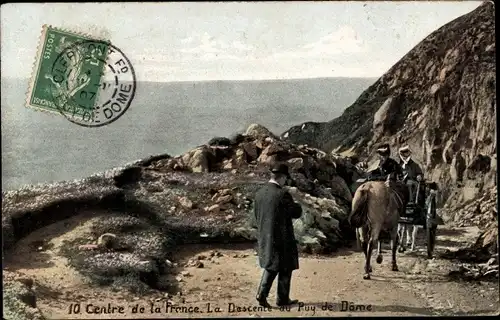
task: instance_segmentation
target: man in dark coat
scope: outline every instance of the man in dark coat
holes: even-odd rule
[[[403,178],[403,172],[401,166],[394,160],[390,156],[391,152],[389,144],[382,144],[377,150],[380,160],[379,165],[376,169],[369,172],[369,176],[368,180],[386,180],[386,186],[389,187],[396,192],[403,204],[401,214],[406,213],[406,206],[409,201],[409,194],[408,189],[402,180]]]
[[[292,219],[299,219],[303,211],[299,203],[295,203],[290,193],[283,188],[289,177],[288,167],[284,164],[279,164],[271,167],[271,180],[256,193],[254,211],[258,234],[258,251],[260,267],[264,269],[256,298],[261,306],[270,307],[267,299],[274,280],[278,275],[277,302],[278,306],[297,304],[299,300],[291,300],[289,296],[292,272],[299,268],[297,244],[294,233]]]
[[[390,146],[387,144],[382,144],[377,150],[380,159],[379,166],[374,170],[369,173],[372,180],[377,179],[385,179],[387,178],[391,180],[397,180],[402,179],[403,175],[402,169],[400,165],[394,160],[390,158],[391,151],[390,150]]]
[[[409,194],[409,201],[423,207],[425,204],[425,191],[419,183],[419,182],[423,180],[423,172],[420,166],[412,159],[411,154],[411,150],[407,144],[399,149],[400,165],[402,169],[404,177],[404,181],[407,186]],[[410,229],[408,226],[406,229],[406,245],[411,247],[412,243],[412,238],[410,235]],[[413,233],[417,232],[419,226],[414,224],[413,229]],[[417,195],[417,189],[419,189],[418,195],[418,199],[416,199]],[[420,219],[424,219],[424,216],[421,216]]]
[[[400,163],[403,173],[404,178],[405,176],[405,181],[408,186],[410,193],[410,201],[415,202],[416,191],[419,181],[422,181],[423,177],[423,172],[420,166],[413,160],[411,156],[411,151],[408,145],[399,148]],[[424,200],[424,196],[423,192],[420,192],[418,202],[422,204]]]

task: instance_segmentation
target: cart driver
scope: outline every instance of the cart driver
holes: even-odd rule
[[[419,182],[423,180],[423,173],[421,167],[412,159],[411,154],[411,150],[407,144],[399,149],[400,163],[403,173],[404,178],[405,176],[405,181],[408,187],[410,195],[410,202],[415,202],[416,193]],[[419,195],[418,203],[422,205],[422,200],[426,197],[421,192]]]

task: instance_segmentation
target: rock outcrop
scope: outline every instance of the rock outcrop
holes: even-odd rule
[[[93,213],[84,219],[89,225],[90,234],[68,242],[60,252],[77,271],[97,283],[128,289],[139,294],[152,289],[168,289],[174,285],[168,279],[170,253],[177,245],[189,243],[255,241],[255,230],[253,218],[253,200],[255,191],[269,179],[268,167],[276,161],[289,163],[293,186],[289,187],[290,192],[303,208],[303,215],[294,224],[297,239],[302,252],[325,253],[349,243],[353,236],[347,217],[352,198],[349,188],[352,177],[359,175],[358,169],[317,149],[286,143],[273,136],[264,127],[252,126],[247,134],[237,136],[231,139],[219,138],[177,157],[165,155],[151,157],[80,180],[30,186],[2,193],[2,223],[4,255],[20,239],[39,228],[79,215]]]
[[[355,155],[368,161],[373,158],[375,146],[380,143],[389,143],[394,151],[403,144],[408,144],[412,149],[415,160],[423,166],[428,179],[437,182],[441,190],[441,204],[445,209],[444,219],[484,226],[483,222],[490,218],[496,203],[496,166],[496,59],[494,3],[486,2],[473,11],[450,22],[432,33],[409,52],[361,95],[340,117],[325,123],[306,123],[291,128],[281,135],[285,140],[319,148],[327,152],[333,151],[346,155]]]

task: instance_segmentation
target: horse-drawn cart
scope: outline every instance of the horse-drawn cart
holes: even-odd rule
[[[418,182],[415,193],[415,197],[409,201],[406,207],[406,212],[401,215],[399,221],[400,224],[407,225],[422,226],[426,232],[427,252],[428,258],[432,258],[435,244],[437,227],[437,214],[436,205],[437,185],[433,182],[429,183],[423,182]],[[401,242],[404,239],[400,239]]]
[[[436,197],[437,193],[437,184],[433,182],[428,183],[421,181],[416,183],[416,189],[414,193],[414,197],[410,196],[410,200],[407,204],[405,213],[401,214],[398,222],[400,226],[402,226],[399,239],[400,245],[400,252],[406,250],[403,241],[405,231],[409,225],[418,226],[422,226],[426,232],[427,252],[428,259],[432,257],[436,240],[437,222]],[[377,178],[365,179],[358,179],[351,187],[353,194],[360,185],[368,181],[372,181],[376,180],[383,181],[383,176],[381,179]],[[416,229],[414,229],[412,243],[414,247],[416,234]]]

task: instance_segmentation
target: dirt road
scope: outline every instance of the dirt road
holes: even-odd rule
[[[342,316],[449,315],[472,315],[495,314],[499,313],[499,300],[498,283],[484,282],[451,282],[444,276],[453,266],[451,262],[437,259],[427,260],[421,243],[417,252],[398,255],[400,272],[390,271],[390,254],[387,246],[384,251],[384,262],[380,265],[374,264],[372,280],[362,280],[363,253],[346,250],[327,257],[300,257],[300,269],[293,273],[291,297],[303,302],[288,309],[256,310],[255,294],[261,272],[252,246],[182,246],[171,261],[177,264],[172,281],[179,284],[177,291],[170,294],[159,292],[149,296],[135,297],[126,292],[117,292],[89,285],[79,274],[68,266],[66,260],[57,253],[60,247],[77,233],[81,235],[86,229],[85,224],[80,224],[69,232],[51,239],[51,249],[40,252],[34,244],[43,239],[50,239],[50,234],[61,228],[61,224],[54,224],[32,234],[18,243],[14,252],[4,263],[4,278],[26,276],[35,280],[38,307],[48,319],[75,319],[90,318],[99,319],[186,317],[266,316],[271,317],[294,316]],[[480,232],[475,228],[465,228],[450,230],[440,228],[437,251],[464,245],[459,241],[472,241]],[[186,262],[199,260],[198,267],[186,267]],[[275,304],[275,285],[268,302]]]

